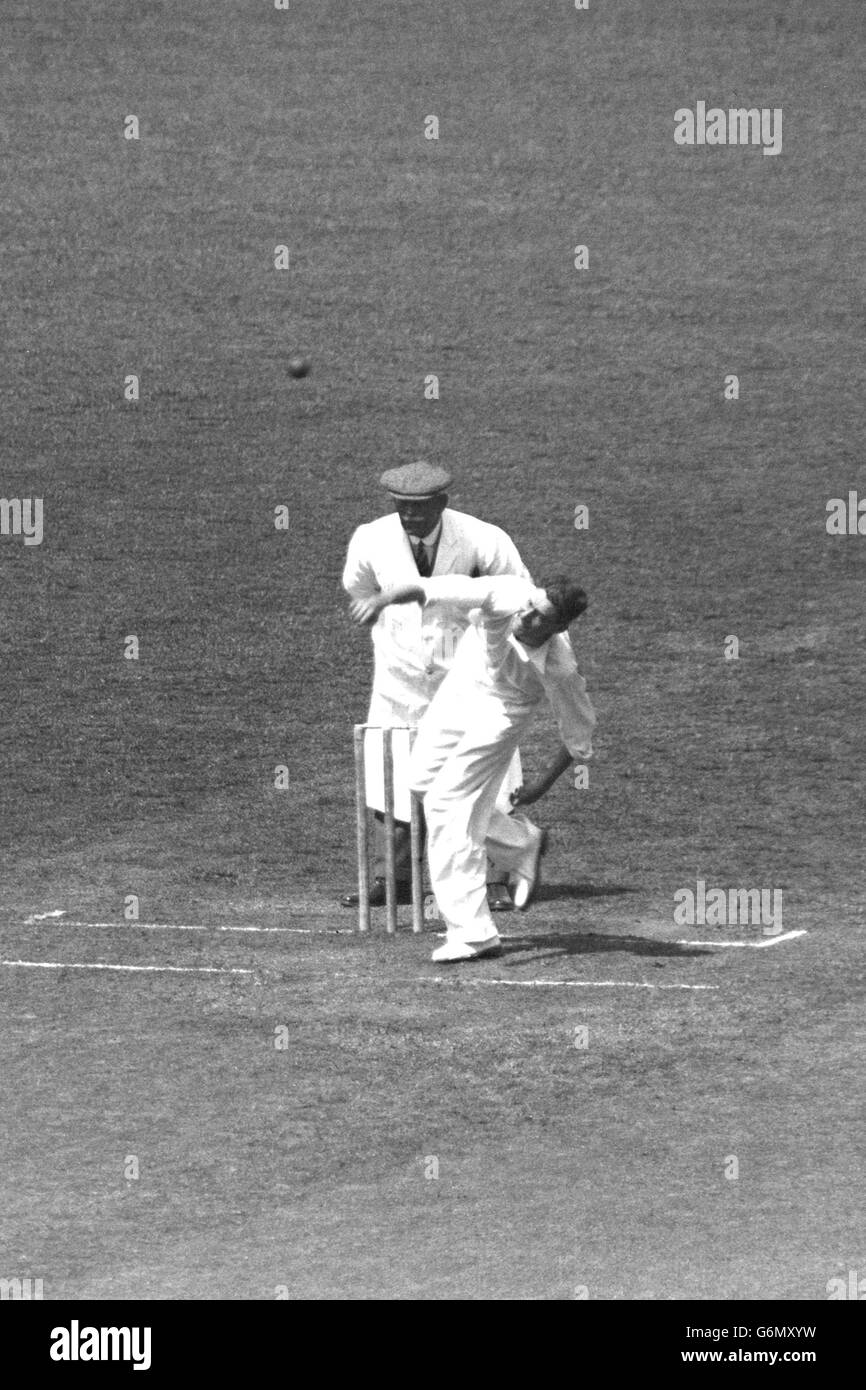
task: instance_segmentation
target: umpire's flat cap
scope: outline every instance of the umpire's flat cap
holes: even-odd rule
[[[446,470],[423,460],[393,468],[382,474],[380,481],[395,499],[416,500],[428,499],[443,493],[451,483],[452,477]]]

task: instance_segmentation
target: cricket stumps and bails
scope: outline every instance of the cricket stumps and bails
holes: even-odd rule
[[[368,732],[381,733],[382,743],[384,860],[385,870],[385,930],[390,934],[397,930],[397,893],[395,848],[394,733],[408,731],[410,741],[414,732],[406,726],[391,728],[359,724],[354,726],[355,783],[358,881],[358,930],[364,932],[370,929],[369,811],[367,795],[366,761]],[[422,932],[424,916],[421,816],[419,799],[410,792],[411,912],[412,931]]]

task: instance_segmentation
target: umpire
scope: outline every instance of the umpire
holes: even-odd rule
[[[447,490],[453,479],[446,470],[422,460],[385,471],[380,481],[393,500],[394,512],[358,527],[350,539],[342,582],[351,600],[359,600],[431,576],[460,575],[474,577],[508,575],[529,578],[515,544],[502,529],[449,507]],[[437,607],[426,609],[413,605],[384,608],[372,628],[375,674],[366,722],[380,727],[417,726],[450,668],[457,645],[469,618]],[[397,821],[394,837],[398,903],[411,900],[411,851],[409,826]],[[381,814],[377,813],[374,834],[374,861],[369,903],[377,907],[385,903],[384,834]],[[490,911],[508,910],[513,906],[505,877],[490,866],[487,894]],[[500,793],[504,810],[509,810],[509,791],[521,784],[520,762],[518,752]],[[358,907],[358,892],[348,892],[340,899],[344,907]]]

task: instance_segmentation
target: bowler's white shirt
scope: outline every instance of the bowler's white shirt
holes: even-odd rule
[[[425,595],[425,607],[440,604],[468,615],[470,625],[458,649],[448,681],[452,693],[472,687],[495,695],[509,714],[517,716],[531,712],[545,695],[551,705],[563,742],[573,757],[582,762],[592,757],[592,733],[596,720],[570,640],[565,633],[556,633],[539,648],[527,648],[511,634],[512,617],[537,603],[544,594],[526,578],[505,575],[476,578],[452,575],[417,580]]]

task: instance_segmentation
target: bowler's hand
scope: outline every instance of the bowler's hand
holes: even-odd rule
[[[516,789],[510,794],[510,800],[512,807],[531,805],[543,796],[548,789],[548,784],[541,782],[536,782]]]

